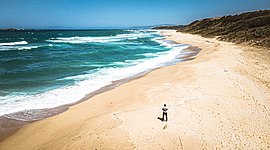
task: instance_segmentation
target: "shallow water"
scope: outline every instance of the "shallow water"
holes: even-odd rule
[[[24,111],[36,109],[51,108],[65,104],[76,102],[88,94],[112,83],[113,81],[129,77],[167,64],[176,61],[176,57],[187,45],[178,44],[167,41],[156,31],[146,30],[87,30],[83,31],[18,31],[14,32],[8,31],[0,31],[0,116],[20,111]],[[15,119],[20,119],[17,115]]]

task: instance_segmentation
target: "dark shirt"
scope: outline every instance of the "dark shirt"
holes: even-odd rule
[[[167,113],[168,108],[164,107],[162,108],[163,112],[163,113]]]

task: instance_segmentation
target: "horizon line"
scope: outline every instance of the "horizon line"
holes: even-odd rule
[[[90,30],[107,29],[124,29],[141,28],[147,28],[147,27],[149,28],[159,26],[174,26],[179,24],[172,24],[166,23],[168,24],[164,24],[148,25],[141,25],[126,27],[115,27],[111,26],[110,28],[110,26],[106,27],[59,27],[55,26],[47,27],[0,27],[0,30],[10,29],[21,30]]]

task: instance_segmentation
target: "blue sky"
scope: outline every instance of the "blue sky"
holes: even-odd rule
[[[21,28],[94,28],[98,27],[102,28],[107,27],[125,27],[146,25],[167,24],[188,24],[195,20],[210,17],[214,17],[262,9],[270,9],[270,0],[0,0],[0,28],[12,27]]]

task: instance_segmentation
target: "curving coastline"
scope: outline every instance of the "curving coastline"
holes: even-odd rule
[[[200,49],[196,47],[190,46],[186,47],[188,48],[183,49],[179,55],[177,55],[175,60],[162,64],[160,67],[150,69],[143,72],[130,77],[119,80],[113,81],[112,84],[107,85],[97,90],[86,95],[80,100],[76,102],[59,106],[58,107],[43,109],[29,110],[16,112],[11,114],[3,115],[5,116],[0,116],[0,142],[16,132],[23,127],[34,122],[48,118],[57,115],[66,111],[72,106],[83,102],[99,94],[113,89],[123,84],[142,77],[146,75],[148,73],[154,70],[158,69],[162,67],[173,65],[177,63],[194,59],[194,55],[195,56],[199,53]],[[14,117],[17,118],[15,117],[20,118],[19,116],[24,116],[28,118],[27,116],[35,116],[27,120],[23,119],[13,119]],[[179,43],[174,43],[177,44]]]
[[[169,39],[181,43],[186,43],[200,48],[201,52],[192,60],[161,68],[153,71],[140,78],[121,85],[116,88],[93,97],[89,100],[73,106],[67,111],[58,115],[28,125],[0,143],[1,149],[74,149],[82,148],[87,149],[161,149],[165,147],[188,149],[238,148],[243,149],[266,149],[270,147],[269,126],[269,99],[270,95],[269,82],[270,69],[269,64],[269,51],[252,47],[245,47],[231,43],[219,41],[215,39],[203,38],[197,35],[178,33],[174,31],[162,31]],[[162,122],[156,118],[161,115],[161,108],[164,102],[169,105],[169,122]]]

